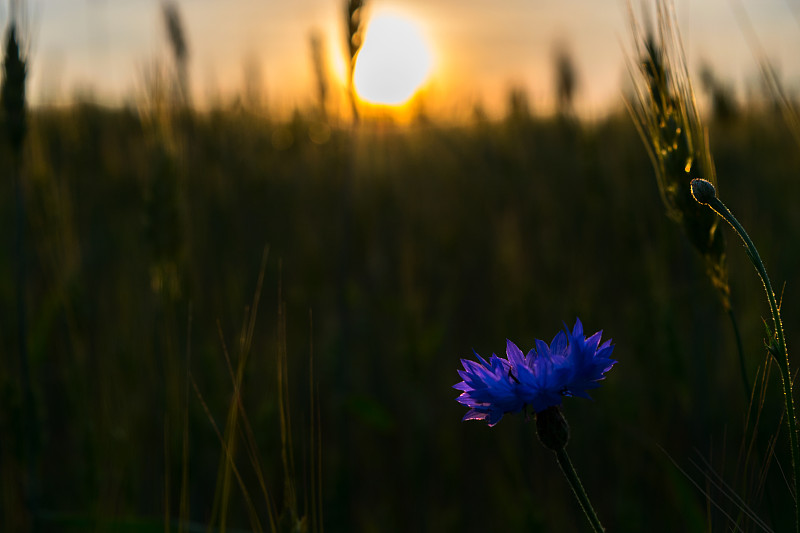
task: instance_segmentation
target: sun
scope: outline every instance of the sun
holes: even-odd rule
[[[412,21],[404,16],[392,13],[378,14],[368,22],[362,47],[357,56],[355,65],[353,82],[359,98],[369,103],[381,105],[398,106],[408,101],[428,78],[432,65],[432,57],[431,50],[417,25]]]

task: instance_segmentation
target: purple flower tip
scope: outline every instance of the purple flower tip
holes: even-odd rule
[[[511,341],[507,341],[506,359],[493,355],[488,362],[476,354],[478,361],[462,359],[463,370],[457,371],[463,381],[453,386],[462,392],[456,400],[470,409],[462,420],[486,420],[489,426],[495,425],[504,414],[517,412],[529,405],[536,413],[560,404],[563,396],[576,396],[591,399],[587,391],[599,387],[607,371],[611,369],[617,361],[610,358],[614,347],[609,339],[601,343],[602,331],[585,338],[582,324],[578,318],[571,332],[566,327],[555,336],[549,345],[536,339],[536,347],[525,354]]]

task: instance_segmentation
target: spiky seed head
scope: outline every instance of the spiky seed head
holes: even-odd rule
[[[6,128],[12,148],[16,154],[20,153],[26,130],[25,101],[25,92],[27,68],[24,55],[21,51],[16,25],[13,21],[9,26],[7,33],[3,69],[2,87],[0,89],[0,99],[5,114]]]
[[[186,61],[188,57],[188,47],[178,6],[173,2],[165,2],[162,6],[164,19],[168,35],[176,61],[180,63]]]
[[[558,44],[554,52],[554,63],[556,78],[556,92],[558,96],[557,103],[559,112],[564,114],[572,110],[578,81],[577,71],[571,53],[564,43]]]
[[[347,7],[347,16],[348,36],[349,50],[351,61],[355,56],[362,44],[361,25],[362,27],[362,13],[364,5],[364,0],[348,0]]]
[[[348,94],[351,106],[354,122],[359,122],[359,115],[354,86],[354,74],[356,57],[363,43],[362,29],[362,15],[364,7],[364,0],[346,0],[345,4],[346,8],[345,12],[349,58],[348,65],[348,76],[347,80]]]
[[[637,86],[638,102],[633,102],[632,111],[655,168],[658,187],[669,216],[682,227],[690,242],[704,258],[710,280],[718,291],[724,307],[729,308],[729,292],[724,235],[718,230],[719,220],[714,213],[697,203],[692,194],[692,180],[701,177],[715,183],[714,166],[705,132],[695,105],[694,96],[673,14],[668,8],[666,0],[657,0],[659,31],[650,29],[643,36],[634,20],[634,37],[636,41],[637,67],[634,73]]]

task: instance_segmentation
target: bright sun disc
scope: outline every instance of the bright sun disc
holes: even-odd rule
[[[415,92],[426,80],[430,71],[432,62],[430,50],[417,26],[409,20],[398,15],[382,14],[372,19],[366,29],[366,33],[362,47],[357,57],[354,73],[354,83],[356,91],[361,99],[374,104],[389,105],[401,105],[411,98]]]

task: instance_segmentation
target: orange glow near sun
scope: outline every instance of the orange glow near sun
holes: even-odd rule
[[[367,25],[363,45],[357,57],[354,72],[354,86],[360,99],[372,104],[392,106],[399,106],[407,102],[428,79],[433,63],[431,50],[417,24],[404,16],[392,13],[381,13],[372,18]]]

